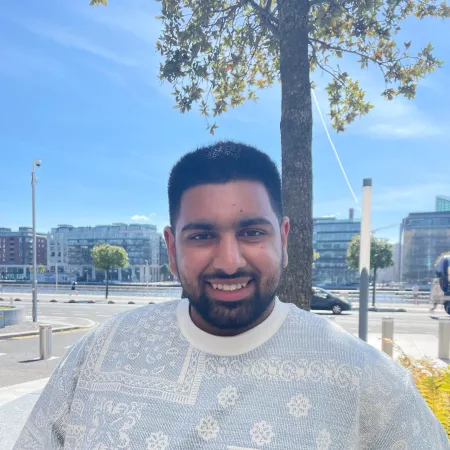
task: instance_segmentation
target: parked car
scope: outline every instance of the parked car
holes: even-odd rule
[[[348,311],[352,309],[352,305],[349,301],[334,294],[322,288],[317,287],[313,287],[313,291],[311,299],[311,310],[331,310],[335,314],[340,314],[344,311]]]

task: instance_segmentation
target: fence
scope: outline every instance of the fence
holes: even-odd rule
[[[177,286],[161,286],[131,285],[121,286],[123,285],[110,284],[108,290],[110,296],[129,296],[162,297],[181,298],[181,288]],[[78,293],[91,296],[105,296],[106,285],[77,285],[76,289]],[[66,294],[70,292],[70,285],[57,285],[45,284],[38,285],[38,293],[45,294]],[[27,293],[31,292],[31,284],[17,284],[3,284],[0,290],[0,292],[11,293]]]
[[[172,285],[162,286],[149,285],[148,288],[145,284],[133,285],[127,285],[109,284],[109,295],[114,296],[131,296],[180,298],[181,294],[181,287]],[[423,291],[418,293],[416,301],[412,291],[396,291],[379,289],[376,293],[376,303],[382,303],[405,304],[430,304],[430,292]],[[58,285],[57,290],[55,284],[38,284],[38,293],[47,294],[67,294],[70,290],[70,285]],[[81,284],[77,286],[77,292],[81,294],[95,296],[104,296],[106,285],[85,285]],[[0,288],[0,292],[11,293],[27,293],[31,292],[31,284],[26,284],[6,283]],[[359,304],[359,290],[353,290],[349,291],[343,290],[331,290],[331,292],[347,299],[353,303]],[[372,298],[372,291],[369,292],[369,302]]]
[[[417,293],[417,299],[412,291],[384,291],[380,289],[376,291],[376,302],[379,303],[406,304],[430,304],[430,292],[424,291]],[[343,291],[333,290],[332,293],[345,298],[354,303],[359,303],[359,290],[349,291]],[[369,301],[371,303],[373,291],[369,290]]]

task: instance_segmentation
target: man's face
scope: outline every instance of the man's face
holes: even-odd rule
[[[212,184],[202,185],[189,189],[183,194],[175,230],[166,227],[165,234],[172,272],[178,276],[191,304],[207,323],[215,327],[223,329],[234,329],[246,327],[262,316],[272,302],[279,284],[283,268],[287,263],[287,238],[289,231],[289,220],[285,217],[280,224],[272,207],[268,193],[263,184],[251,181],[236,181],[223,184]]]

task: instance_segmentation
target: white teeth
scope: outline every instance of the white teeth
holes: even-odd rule
[[[233,291],[246,287],[246,286],[248,283],[249,282],[245,282],[245,283],[229,285],[225,284],[212,284],[213,288],[216,289],[226,291]]]

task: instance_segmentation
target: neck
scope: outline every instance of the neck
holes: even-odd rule
[[[275,304],[275,297],[269,305],[262,315],[260,316],[254,321],[247,325],[240,328],[220,328],[213,325],[205,320],[197,311],[194,306],[190,305],[189,309],[189,313],[192,321],[198,328],[207,333],[217,336],[235,336],[243,333],[257,326],[263,322],[272,312],[274,308]]]

